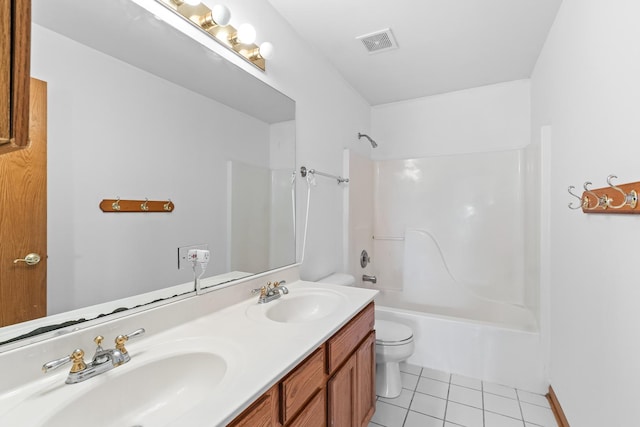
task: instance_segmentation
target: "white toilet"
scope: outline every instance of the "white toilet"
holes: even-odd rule
[[[376,335],[376,394],[383,397],[392,398],[399,396],[402,389],[402,383],[399,364],[407,359],[413,354],[414,349],[413,330],[408,326],[392,321],[379,319],[376,317],[375,325]],[[352,286],[355,282],[354,276],[341,273],[335,273],[319,280],[318,283],[327,283],[348,286]]]
[[[392,398],[400,396],[402,388],[401,376],[399,364],[407,359],[413,354],[414,348],[413,332],[411,328],[401,323],[376,318],[375,324],[376,336],[376,394],[383,397]]]

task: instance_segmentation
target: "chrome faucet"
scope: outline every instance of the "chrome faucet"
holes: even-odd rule
[[[251,290],[252,294],[261,293],[258,299],[258,303],[260,304],[269,302],[279,298],[283,295],[288,294],[289,290],[283,284],[287,282],[284,280],[272,283],[268,282],[266,286]]]
[[[365,282],[370,282],[374,284],[378,283],[377,282],[377,277],[374,275],[363,275],[362,277],[362,281]]]
[[[84,360],[84,351],[80,349],[76,349],[71,355],[45,363],[42,367],[42,371],[46,373],[67,363],[72,361],[72,367],[65,382],[68,384],[78,383],[101,374],[121,365],[128,362],[131,358],[127,350],[124,345],[129,339],[143,334],[145,330],[141,328],[127,335],[119,335],[115,340],[116,345],[114,349],[103,349],[101,344],[104,339],[102,336],[97,336],[93,339],[97,346],[95,353],[91,361],[87,363]]]

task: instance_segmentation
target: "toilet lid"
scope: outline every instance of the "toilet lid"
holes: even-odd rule
[[[382,343],[396,343],[409,340],[413,337],[413,332],[411,328],[397,322],[375,319],[376,341]]]

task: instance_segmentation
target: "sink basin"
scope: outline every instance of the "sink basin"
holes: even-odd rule
[[[87,395],[70,402],[61,408],[47,420],[46,427],[82,425],[119,426],[163,426],[198,404],[202,400],[207,397],[207,393],[223,379],[227,370],[227,364],[223,358],[213,353],[200,352],[176,355],[153,361],[128,370],[122,370],[120,375],[106,380],[87,391]],[[116,373],[122,367],[110,372]]]
[[[346,301],[346,297],[340,293],[329,290],[321,289],[292,289],[289,294],[283,296],[277,300],[264,304],[255,304],[248,308],[252,317],[263,316],[275,322],[288,323],[300,323],[316,321],[331,315],[339,309],[342,303]]]
[[[176,340],[172,343],[183,350],[170,350],[158,359],[156,349],[138,352],[127,364],[80,383],[68,385],[64,383],[65,373],[44,379],[40,388],[12,410],[3,415],[0,424],[45,427],[89,426],[98,427],[122,427],[145,426],[162,427],[203,424],[198,421],[187,421],[194,413],[202,415],[203,409],[211,410],[209,399],[227,389],[235,371],[235,362],[217,353],[206,350],[195,351],[188,347],[192,342]]]

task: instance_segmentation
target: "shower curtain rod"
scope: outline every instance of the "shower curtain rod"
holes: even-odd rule
[[[300,170],[301,175],[302,177],[306,177],[308,173],[315,175],[318,175],[338,180],[338,184],[343,183],[347,183],[349,182],[349,178],[344,178],[340,176],[337,176],[318,171],[314,169],[308,169],[304,166],[302,166]]]

